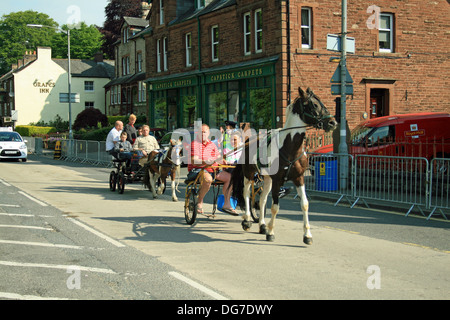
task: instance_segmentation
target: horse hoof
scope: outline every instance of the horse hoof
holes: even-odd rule
[[[265,224],[260,226],[259,234],[267,234],[267,228]]]
[[[242,227],[244,231],[249,231],[252,225],[252,222],[248,221],[242,221]]]
[[[308,245],[312,245],[313,241],[313,239],[311,238],[307,238],[309,237],[304,236],[303,240],[304,244]]]
[[[174,202],[178,202],[178,198],[173,198],[172,201]]]
[[[275,238],[275,236],[273,235],[267,234],[266,236],[266,240],[270,242],[274,242]]]

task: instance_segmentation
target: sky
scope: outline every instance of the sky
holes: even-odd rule
[[[105,8],[109,0],[2,0],[0,7],[0,17],[6,14],[13,12],[31,10],[47,14],[51,18],[57,22],[60,26],[66,24],[70,25],[84,22],[88,25],[94,24],[98,26],[102,26],[105,19]]]

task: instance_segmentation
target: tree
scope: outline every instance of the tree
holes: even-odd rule
[[[71,57],[77,59],[92,59],[95,53],[101,50],[103,41],[102,39],[102,35],[95,25],[87,26],[86,23],[82,22],[79,29],[71,29],[70,33],[71,39]],[[67,35],[63,33],[57,33],[52,40],[52,54],[54,58],[67,58]],[[67,24],[60,27],[64,30],[68,29]]]
[[[109,59],[114,59],[114,48],[113,44],[120,38],[120,29],[124,16],[133,17],[141,17],[141,0],[109,0],[109,2],[105,8],[105,13],[106,19],[103,28],[100,30],[104,38],[103,51]]]
[[[19,59],[23,58],[25,51],[29,50],[33,51],[38,46],[51,46],[52,40],[56,33],[56,30],[49,28],[45,30],[28,28],[26,24],[39,24],[57,27],[58,26],[57,22],[50,18],[48,15],[28,10],[29,11],[11,13],[8,15],[4,15],[0,20],[0,74],[4,74],[10,70],[12,64],[16,64]]]

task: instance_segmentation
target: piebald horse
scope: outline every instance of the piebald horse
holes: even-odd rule
[[[161,195],[165,192],[166,180],[170,173],[172,194],[172,201],[178,201],[176,194],[180,180],[180,169],[181,161],[180,159],[181,143],[171,139],[169,149],[165,151],[154,151],[149,155],[144,177],[143,183],[148,189],[152,191],[153,197],[155,200],[159,194]],[[157,189],[156,185],[157,180],[160,179],[161,183]],[[174,182],[178,176],[178,183]]]
[[[307,127],[313,127],[327,131],[335,130],[337,124],[333,117],[319,99],[309,87],[306,92],[299,88],[299,95],[292,104],[286,108],[286,121],[283,128],[275,130],[271,135],[268,150],[276,150],[275,155],[271,155],[269,162],[273,165],[277,162],[277,172],[267,171],[263,173],[256,161],[250,161],[252,156],[249,152],[251,140],[245,146],[243,155],[233,171],[230,185],[233,189],[233,197],[237,198],[242,207],[245,205],[242,226],[246,232],[251,228],[250,205],[250,187],[256,173],[260,173],[263,177],[264,184],[259,204],[261,209],[259,220],[260,234],[266,234],[267,241],[274,241],[274,223],[279,210],[279,189],[288,180],[292,181],[296,187],[304,219],[304,233],[303,242],[308,245],[312,244],[312,236],[310,229],[308,214],[309,206],[305,191],[304,174],[308,166],[307,154],[301,150]],[[267,228],[264,219],[264,211],[268,194],[272,190],[272,201],[271,211],[272,217]]]

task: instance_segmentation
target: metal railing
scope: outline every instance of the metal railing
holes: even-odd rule
[[[106,143],[102,141],[71,140],[61,140],[61,156],[60,160],[67,161],[84,163],[88,163],[95,166],[112,167],[112,157],[106,151]]]
[[[364,155],[358,155],[354,157],[347,155],[349,166],[348,185],[343,187],[339,186],[339,161],[344,155],[308,153],[309,157],[309,169],[305,175],[306,189],[311,192],[332,194],[340,196],[335,205],[346,197],[352,209],[360,201],[369,207],[367,200],[380,201],[406,205],[408,209],[405,216],[409,215],[414,208],[418,209],[422,215],[430,219],[437,211],[447,220],[444,210],[450,209],[450,159],[433,159],[430,163],[426,158],[418,157],[399,157]],[[430,214],[426,216],[423,209],[431,210]]]

